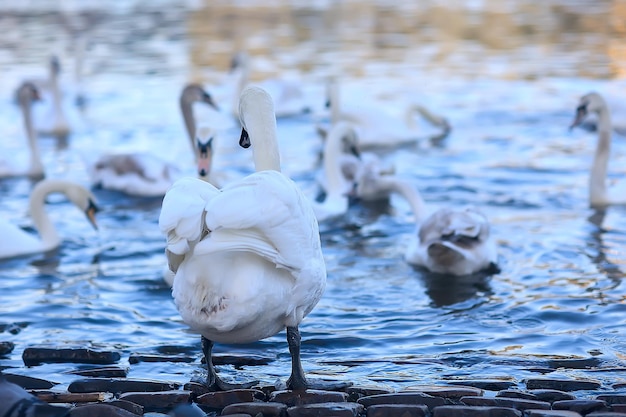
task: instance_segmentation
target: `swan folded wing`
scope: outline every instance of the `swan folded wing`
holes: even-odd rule
[[[238,230],[252,229],[257,236],[264,236],[264,240],[276,250],[290,268],[300,269],[311,259],[321,255],[321,248],[318,225],[310,203],[298,188],[293,181],[276,171],[262,171],[253,174],[234,184],[224,187],[220,195],[209,201],[206,207],[206,225],[211,232],[221,229]]]
[[[177,255],[181,255],[188,252],[190,242],[196,242],[200,239],[203,228],[202,224],[204,209],[208,201],[219,194],[219,190],[210,184],[195,178],[183,178],[172,185],[166,194],[164,198],[159,219],[159,226],[161,230],[167,237],[167,251]]]
[[[293,265],[288,262],[271,243],[267,241],[267,238],[258,231],[253,229],[241,229],[237,230],[229,229],[219,229],[212,232],[195,246],[194,254],[199,255],[227,251],[241,251],[250,252],[260,256],[270,262],[275,264],[277,268],[283,268],[296,273],[299,269],[297,265]]]
[[[468,209],[460,212],[452,212],[450,213],[448,230],[454,234],[474,238],[478,238],[482,232],[488,232],[488,223],[484,215],[481,213],[472,209]]]

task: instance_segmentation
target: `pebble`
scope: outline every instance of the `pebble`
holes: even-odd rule
[[[78,406],[70,410],[69,416],[72,417],[136,417],[139,415],[123,409],[109,404],[90,404]]]
[[[234,390],[218,392],[210,392],[197,397],[196,402],[201,405],[214,409],[222,409],[232,404],[262,401],[266,401],[266,394],[259,390],[249,389],[238,389]]]
[[[189,391],[175,390],[170,391],[154,392],[129,392],[121,394],[119,399],[132,402],[142,406],[146,412],[154,411],[158,412],[171,410],[173,408],[177,405],[191,402],[191,396]]]
[[[38,378],[23,375],[4,373],[5,378],[10,382],[20,386],[25,389],[47,389],[51,388],[55,385],[57,385],[57,383]]]
[[[173,355],[159,355],[137,354],[131,354],[129,357],[129,364],[136,364],[142,362],[167,362],[190,363],[196,360],[191,357],[187,356]]]
[[[473,387],[489,391],[499,391],[508,389],[516,385],[516,383],[512,381],[496,380],[464,380],[462,381],[449,381],[448,383],[452,385],[461,385]]]
[[[590,390],[594,390],[600,388],[601,384],[598,382],[590,380],[579,380],[557,379],[528,379],[526,382],[526,386],[528,390],[537,389],[551,389],[563,391]]]
[[[424,405],[388,404],[383,404],[379,405],[374,405],[367,408],[367,417],[386,417],[390,416],[413,417],[427,417],[429,414],[428,407]]]
[[[15,344],[9,341],[0,341],[0,356],[2,356],[6,355],[10,353],[14,350]]]
[[[282,417],[286,414],[287,407],[285,404],[273,402],[267,402],[263,403],[257,402],[246,402],[248,403],[233,404],[224,408],[221,415],[242,414],[248,414],[254,416],[260,413],[265,417]]]
[[[519,410],[536,409],[550,409],[550,403],[546,402],[516,398],[496,397],[497,398],[475,397],[463,397],[460,402],[466,405],[481,406],[489,406],[514,408]]]
[[[466,396],[483,396],[483,389],[472,387],[461,387],[439,386],[409,386],[400,392],[406,392],[417,391],[431,396],[455,399],[459,399]]]
[[[65,373],[76,375],[90,377],[115,378],[122,378],[127,376],[128,372],[128,368],[114,367],[99,367],[97,368],[79,369],[68,371]]]
[[[269,401],[274,402],[279,402],[285,404],[290,407],[309,404],[337,402],[347,402],[347,393],[331,391],[314,390],[298,391],[293,391],[288,390],[284,391],[275,391],[270,396]]]
[[[81,393],[99,391],[115,393],[132,392],[150,392],[176,390],[181,386],[177,383],[135,379],[113,378],[87,378],[73,381],[68,388],[68,392]]]
[[[607,403],[605,401],[597,400],[590,400],[576,399],[574,400],[567,400],[557,401],[552,404],[552,409],[557,410],[566,410],[575,411],[581,414],[585,415],[592,412],[597,411],[608,411]]]
[[[336,403],[328,402],[330,403],[314,404],[309,404],[291,407],[287,411],[289,417],[357,417],[364,411],[364,407],[360,404],[343,402]]]
[[[421,393],[413,393],[405,392],[402,393],[374,395],[360,398],[357,402],[365,407],[368,407],[372,405],[385,404],[422,404],[427,406],[431,410],[436,407],[441,406],[446,404],[446,400],[440,397],[436,397]]]

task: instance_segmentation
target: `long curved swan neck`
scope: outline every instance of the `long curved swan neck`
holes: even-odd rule
[[[353,133],[353,128],[349,125],[345,123],[339,123],[331,129],[324,145],[324,157],[323,166],[326,178],[326,185],[328,194],[343,194],[346,189],[346,181],[343,175],[341,166],[342,146],[342,142],[345,137]]]
[[[47,195],[56,192],[64,192],[66,188],[63,182],[54,180],[46,180],[38,183],[34,188],[31,194],[29,205],[30,213],[36,229],[39,233],[42,247],[42,251],[49,250],[59,245],[60,239],[54,226],[45,210],[45,199]]]
[[[327,98],[328,104],[330,108],[330,116],[332,124],[338,123],[341,118],[339,85],[335,79],[330,79],[327,84]]]
[[[249,83],[250,77],[250,72],[249,57],[247,53],[243,52],[239,52],[233,59],[233,62],[231,66],[231,73],[234,80],[234,86],[235,90],[233,96],[233,101],[232,105],[234,114],[239,117],[239,99],[242,92]]]
[[[57,58],[53,57],[51,62],[50,81],[50,87],[52,95],[53,101],[54,113],[56,118],[55,122],[59,125],[61,129],[66,129],[65,120],[63,107],[62,102],[62,95],[60,89],[59,83],[60,65]]]
[[[196,124],[192,106],[193,106],[193,102],[183,93],[180,98],[179,102],[181,111],[186,129],[188,135],[189,141],[195,155],[197,152],[194,142],[196,135]]]
[[[387,188],[390,192],[394,192],[405,198],[409,204],[413,212],[417,224],[421,223],[426,217],[426,205],[421,195],[413,182],[395,177],[391,176],[386,177],[384,176],[379,179],[382,181],[382,185]]]
[[[20,101],[20,105],[22,112],[24,125],[27,137],[28,144],[31,154],[30,159],[29,175],[36,176],[43,175],[44,171],[36,135],[32,115],[32,98],[22,98]],[[34,88],[34,86],[29,88]]]
[[[611,143],[611,118],[608,109],[605,104],[598,113],[598,140],[590,175],[589,183],[590,201],[591,205],[600,205],[607,202],[607,193],[606,180]]]
[[[247,87],[242,93],[240,107],[239,111],[242,125],[248,134],[252,148],[255,167],[256,171],[272,170],[281,171],[280,164],[280,158],[277,137],[277,127],[272,98],[266,91],[258,87]]]

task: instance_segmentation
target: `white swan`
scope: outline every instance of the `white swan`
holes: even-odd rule
[[[45,179],[37,183],[31,193],[29,204],[29,211],[35,227],[39,234],[39,238],[8,222],[0,220],[0,258],[7,258],[45,252],[60,246],[61,240],[54,226],[46,212],[44,206],[46,196],[57,192],[65,194],[69,200],[84,212],[92,225],[96,228],[95,214],[97,210],[94,197],[91,192],[80,185],[64,180]]]
[[[407,106],[404,112],[404,116],[399,116],[390,111],[389,107],[383,102],[376,103],[360,100],[352,106],[341,99],[337,80],[331,79],[327,85],[327,105],[330,109],[331,123],[336,123],[341,120],[349,121],[355,125],[359,138],[360,148],[388,148],[411,144],[428,139],[432,140],[444,137],[449,134],[451,127],[445,118],[435,115],[424,107],[420,105],[414,104]],[[431,123],[441,129],[441,133],[429,138],[418,127],[414,118],[418,115],[423,117]],[[323,128],[318,129],[323,132]]]
[[[287,327],[287,338],[292,359],[292,372],[287,384],[289,389],[305,389],[307,384],[300,361],[300,337],[298,325],[318,302],[325,288],[326,272],[321,246],[318,225],[310,203],[293,181],[281,173],[272,100],[268,93],[257,87],[247,87],[242,93],[240,103],[242,133],[239,143],[244,148],[252,146],[256,172],[219,190],[213,186],[196,178],[184,178],[176,182],[165,196],[158,224],[167,238],[166,252],[171,270],[176,273],[173,288],[173,297],[183,320],[202,335],[203,349],[208,365],[207,385],[212,389],[226,389],[230,386],[217,377],[211,359],[212,342],[231,343],[248,343],[272,336]]]
[[[597,115],[598,121],[598,141],[590,173],[589,182],[589,202],[592,207],[601,207],[611,205],[626,205],[626,189],[620,183],[619,190],[607,190],[607,174],[611,143],[611,131],[612,127],[609,109],[601,95],[595,92],[591,92],[582,97],[577,108],[575,119],[571,125],[570,129],[581,124],[589,114],[593,114]]]
[[[87,167],[94,185],[107,189],[120,191],[130,195],[149,197],[163,196],[172,184],[180,175],[179,168],[151,154],[141,153],[119,153],[102,155],[93,163]],[[183,90],[180,97],[180,106],[191,147],[197,161],[198,153],[195,141],[196,126],[192,106],[194,102],[202,102],[218,109],[211,96],[198,85],[192,84],[186,86]]]
[[[277,118],[286,118],[301,115],[310,111],[310,105],[307,101],[307,96],[302,88],[302,83],[295,79],[281,78],[268,78],[256,84],[268,92],[272,98],[274,103],[275,114]],[[234,93],[233,115],[238,118],[239,97],[242,91],[250,82],[250,63],[251,59],[248,52],[240,51],[233,55],[231,62],[231,89]]]
[[[358,178],[357,195],[363,198],[370,199],[386,194],[397,193],[407,200],[415,216],[416,230],[405,253],[405,258],[408,263],[424,267],[432,272],[456,275],[466,275],[489,269],[496,269],[497,255],[496,245],[490,235],[490,225],[486,217],[478,210],[470,207],[459,210],[445,208],[437,210],[428,216],[426,205],[414,184],[410,181],[391,175],[373,175],[371,171],[369,176]]]
[[[49,63],[49,78],[39,84],[44,96],[44,102],[49,104],[41,107],[36,110],[34,123],[36,132],[41,135],[53,136],[61,138],[66,138],[70,132],[70,127],[63,104],[63,97],[59,80],[61,71],[61,66],[57,56],[51,56]]]
[[[26,133],[27,141],[30,152],[30,162],[27,168],[16,168],[8,161],[4,160],[0,161],[0,178],[19,176],[28,176],[34,178],[42,178],[44,175],[44,168],[41,159],[35,131],[34,130],[32,116],[32,108],[33,102],[40,99],[39,93],[36,87],[30,82],[25,82],[17,89],[17,97],[23,116],[23,121]]]
[[[352,191],[354,182],[352,176],[358,168],[360,161],[360,157],[358,149],[358,139],[353,125],[346,122],[339,122],[331,127],[324,145],[323,158],[323,176],[319,182],[326,194],[323,202],[313,202],[314,212],[318,221],[322,221],[342,215],[349,209],[349,196]]]

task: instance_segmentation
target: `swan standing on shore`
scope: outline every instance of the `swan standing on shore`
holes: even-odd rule
[[[214,343],[249,343],[269,337],[286,328],[293,369],[286,385],[290,389],[306,389],[309,385],[301,365],[299,324],[318,302],[325,288],[326,270],[322,254],[318,224],[310,203],[293,181],[280,172],[280,162],[273,102],[268,93],[257,87],[247,87],[240,96],[240,120],[243,128],[239,144],[245,148],[252,146],[256,172],[219,190],[213,186],[196,178],[184,178],[176,182],[165,196],[158,224],[167,238],[166,252],[170,268],[175,274],[172,293],[177,307],[184,321],[193,329],[200,333],[208,370],[206,385],[213,390],[225,390],[234,387],[217,377],[211,358]]]
[[[607,190],[607,174],[611,143],[611,130],[612,128],[610,112],[606,103],[602,96],[595,92],[591,92],[582,97],[577,108],[575,119],[569,128],[571,129],[581,124],[589,114],[593,114],[597,115],[597,119],[598,140],[590,173],[589,182],[589,202],[591,207],[603,207],[611,205],[626,205],[626,187],[620,184],[619,190]]]
[[[17,99],[22,112],[28,147],[30,152],[30,162],[27,168],[23,169],[15,168],[7,161],[0,161],[0,178],[20,176],[28,176],[32,178],[43,178],[44,174],[44,170],[36,135],[33,124],[32,113],[33,102],[40,100],[40,96],[38,90],[35,85],[29,82],[25,82],[17,89]]]
[[[97,210],[95,203],[95,198],[92,193],[80,185],[64,180],[45,179],[36,184],[31,193],[29,204],[29,210],[34,226],[40,237],[35,236],[8,222],[0,220],[0,258],[7,258],[45,252],[60,246],[61,240],[44,207],[46,195],[58,192],[64,194],[75,205],[84,212],[92,225],[96,228],[95,214]]]
[[[391,175],[378,175],[370,171],[368,176],[359,178],[356,194],[365,199],[372,199],[396,193],[406,199],[412,210],[415,218],[416,230],[405,253],[405,258],[408,263],[426,268],[431,272],[461,276],[496,268],[497,256],[496,245],[490,235],[490,224],[486,217],[475,208],[455,209],[444,208],[435,211],[428,215],[425,202],[413,182]]]
[[[92,179],[92,183],[103,188],[123,192],[130,195],[149,197],[163,196],[179,175],[179,168],[151,154],[143,153],[123,153],[119,154],[104,154],[94,163],[89,165],[88,169]],[[219,110],[212,97],[197,84],[186,85],[180,96],[180,106],[192,151],[197,164],[199,156],[195,142],[196,124],[192,106],[196,102],[206,103],[215,109]]]

